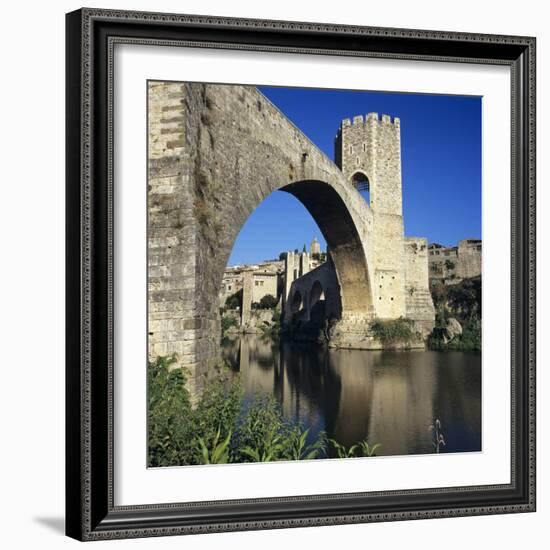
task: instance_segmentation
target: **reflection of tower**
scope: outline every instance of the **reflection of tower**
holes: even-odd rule
[[[311,243],[310,248],[310,254],[312,255],[321,253],[321,249],[320,244],[316,238],[317,237],[314,237]]]

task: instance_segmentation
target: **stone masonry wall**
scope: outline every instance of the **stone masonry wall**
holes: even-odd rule
[[[479,276],[482,272],[482,264],[481,241],[470,242],[470,240],[461,240],[458,245],[457,276],[462,279]]]
[[[189,366],[192,370],[197,361],[197,346],[196,337],[198,304],[196,300],[196,275],[197,257],[189,252],[197,247],[197,229],[193,213],[193,197],[190,168],[193,149],[187,145],[193,138],[187,134],[189,112],[183,108],[186,100],[186,88],[184,84],[170,83],[150,83],[148,91],[149,109],[148,169],[148,344],[150,357],[177,353],[181,363]]]
[[[404,242],[405,258],[405,284],[406,306],[406,317],[417,322],[418,329],[425,334],[429,333],[433,329],[434,323],[435,311],[429,287],[429,274],[427,240],[425,238],[413,237],[406,237]]]

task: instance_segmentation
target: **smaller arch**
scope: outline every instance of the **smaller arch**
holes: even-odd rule
[[[302,305],[303,301],[302,296],[299,290],[296,290],[293,294],[290,304],[292,313],[295,313],[299,311],[302,307]]]
[[[358,170],[352,174],[351,178],[351,182],[356,189],[360,192],[370,192],[370,183],[368,178],[366,174],[362,171]]]
[[[366,174],[362,171],[358,170],[352,174],[351,179],[352,184],[362,196],[369,205],[369,207],[371,203],[370,198],[370,183],[368,178]]]
[[[310,295],[310,307],[312,307],[319,301],[325,299],[325,295],[324,290],[320,282],[321,281],[316,280],[313,284],[311,288]]]

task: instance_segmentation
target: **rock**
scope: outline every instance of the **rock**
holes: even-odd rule
[[[456,337],[461,335],[463,331],[462,332],[462,327],[460,323],[454,318],[448,318],[443,334],[444,343],[448,343]]]

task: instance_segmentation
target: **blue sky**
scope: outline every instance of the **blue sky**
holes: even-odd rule
[[[259,87],[260,91],[267,97],[330,158],[334,159],[333,142],[342,119],[370,112],[400,117],[401,121],[403,208],[406,235],[427,237],[430,242],[452,245],[465,238],[481,238],[481,98],[473,97],[292,88]],[[311,239],[316,235],[324,250],[326,245],[318,226],[298,200],[285,192],[275,192],[265,199],[251,215],[243,227],[236,241],[228,265],[251,263],[277,257],[281,251],[309,246]]]

